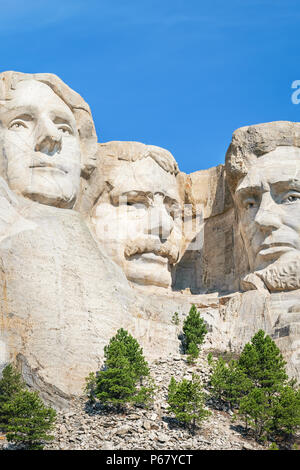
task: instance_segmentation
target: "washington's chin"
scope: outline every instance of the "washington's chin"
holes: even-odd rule
[[[171,285],[172,279],[169,267],[168,259],[165,257],[159,256],[153,253],[145,253],[141,255],[135,255],[126,261],[125,269],[127,278],[131,281],[140,285],[149,286],[151,285],[165,288],[169,288]]]

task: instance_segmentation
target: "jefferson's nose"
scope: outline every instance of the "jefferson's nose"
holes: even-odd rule
[[[262,229],[266,231],[279,228],[281,224],[280,217],[280,208],[273,199],[270,193],[266,192],[267,193],[263,193],[260,205],[256,214],[255,219],[256,224]]]
[[[174,224],[172,217],[169,214],[164,204],[156,205],[150,208],[150,211],[148,221],[149,226],[148,229],[148,233],[159,236],[162,239],[167,239],[172,231]]]
[[[49,118],[44,117],[39,120],[37,128],[36,141],[35,151],[37,151],[51,155],[57,152],[60,152],[62,147],[62,136],[60,132]]]

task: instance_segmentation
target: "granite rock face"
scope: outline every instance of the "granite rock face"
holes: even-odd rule
[[[58,408],[66,407],[72,398],[82,394],[86,376],[100,367],[103,361],[103,348],[121,326],[138,338],[148,360],[180,354],[179,327],[172,323],[172,316],[177,310],[181,324],[193,303],[199,308],[209,327],[206,348],[239,351],[260,327],[275,339],[287,360],[289,374],[300,379],[300,277],[299,251],[300,247],[300,125],[296,123],[270,123],[243,128],[235,132],[224,165],[186,175],[180,171],[174,157],[165,149],[136,142],[111,142],[98,144],[90,109],[81,97],[54,75],[5,72],[0,75],[0,336],[0,368],[12,360],[19,366],[27,383],[40,391],[44,398]]]

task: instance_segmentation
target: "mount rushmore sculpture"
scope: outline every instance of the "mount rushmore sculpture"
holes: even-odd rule
[[[179,351],[178,327],[170,321],[175,310],[184,318],[193,303],[209,325],[208,347],[224,350],[230,347],[238,352],[260,327],[274,338],[286,358],[290,375],[300,378],[300,123],[274,122],[241,128],[234,132],[224,165],[186,175],[180,171],[172,154],[161,147],[134,142],[118,142],[98,143],[90,108],[80,96],[54,75],[4,72],[0,76],[0,288],[1,295],[0,367],[11,361],[18,364],[27,383],[40,391],[44,398],[58,406],[66,406],[70,398],[81,394],[85,377],[102,364],[104,346],[120,326],[128,329],[141,343],[148,359]]]

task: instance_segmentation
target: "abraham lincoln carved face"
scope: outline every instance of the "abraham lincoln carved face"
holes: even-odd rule
[[[227,167],[229,179],[238,216],[240,232],[247,252],[251,272],[257,274],[265,283],[270,290],[281,290],[298,288],[300,277],[300,149],[297,144],[300,133],[299,124],[287,123],[270,123],[239,130],[233,140],[234,144],[227,154]],[[237,154],[244,149],[244,158]]]

